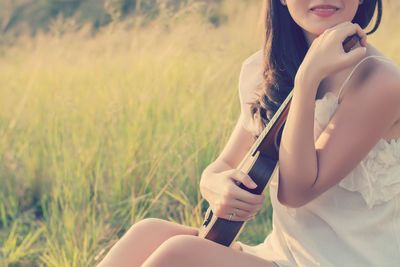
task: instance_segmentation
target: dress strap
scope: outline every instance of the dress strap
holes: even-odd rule
[[[391,63],[397,65],[392,61],[383,56],[375,55],[371,55],[364,58],[359,62],[356,65],[352,70],[348,76],[342,84],[342,85],[339,90],[338,96],[337,97],[338,101],[339,101],[342,89],[343,89],[346,84],[350,79],[352,75],[358,66],[363,62],[370,58],[375,58],[383,60]]]

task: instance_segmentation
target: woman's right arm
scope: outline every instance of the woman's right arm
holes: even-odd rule
[[[248,175],[236,168],[245,156],[255,141],[252,132],[255,131],[249,104],[255,96],[257,86],[263,77],[262,74],[263,50],[258,50],[244,61],[240,70],[238,89],[241,113],[233,130],[225,146],[217,159],[204,169],[200,182],[200,191],[202,195],[209,203],[215,215],[219,217],[228,219],[230,214],[233,212],[237,215],[232,217],[232,220],[247,220],[254,216],[262,206],[265,196],[253,194],[239,187],[236,182],[240,182],[249,188],[255,188],[256,185]]]
[[[209,203],[215,215],[222,218],[229,218],[229,214],[235,209],[237,215],[231,220],[247,220],[253,217],[262,207],[265,197],[264,195],[258,195],[250,193],[240,188],[234,181],[239,181],[249,188],[255,188],[252,179],[246,174],[237,169],[237,167],[255,141],[253,135],[243,127],[239,119],[229,138],[227,143],[220,154],[217,159],[205,168],[202,174],[200,182],[200,191],[202,195]]]
[[[262,80],[262,65],[263,51],[259,50],[248,58],[242,65],[239,80],[239,95],[241,108],[241,112],[233,131],[230,136],[225,146],[217,159],[205,168],[202,174],[200,182],[200,190],[201,194],[209,203],[212,210],[215,215],[221,218],[229,219],[229,214],[235,212],[237,216],[232,217],[231,220],[245,221],[251,219],[262,207],[265,199],[265,195],[256,195],[239,188],[235,181],[239,181],[249,188],[255,188],[252,184],[252,179],[246,174],[236,169],[255,141],[253,136],[250,109],[247,103],[254,94],[258,83]],[[241,251],[243,249],[237,241],[230,246],[234,249]]]

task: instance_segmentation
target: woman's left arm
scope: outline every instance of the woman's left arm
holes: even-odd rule
[[[293,207],[302,205],[304,196],[308,195],[318,173],[318,160],[314,140],[314,110],[315,96],[310,92],[313,90],[304,90],[306,86],[307,89],[318,87],[317,82],[305,83],[307,82],[295,83],[295,84],[289,112],[283,130],[279,150],[279,182],[278,199],[282,204]]]
[[[344,22],[326,30],[313,41],[296,75],[290,107],[283,131],[279,151],[279,176],[278,199],[282,204],[292,207],[299,207],[307,203],[338,183],[362,160],[379,140],[392,126],[400,114],[400,88],[399,75],[383,71],[378,71],[368,76],[368,81],[364,81],[362,90],[354,90],[346,95],[333,115],[327,126],[315,142],[314,137],[314,125],[315,99],[319,83],[327,76],[344,68],[354,65],[366,56],[366,35],[359,25],[351,22]],[[344,39],[355,33],[362,37],[361,43],[363,47],[356,48],[347,53],[343,50],[342,43]]]
[[[383,71],[372,74],[360,90],[353,90],[346,94],[325,129],[314,142],[314,126],[315,98],[318,85],[318,79],[300,79],[295,84],[290,110],[283,130],[279,153],[279,182],[278,199],[282,204],[292,207],[299,207],[309,202],[339,182],[359,163],[390,128],[400,116],[400,81],[399,77]]]

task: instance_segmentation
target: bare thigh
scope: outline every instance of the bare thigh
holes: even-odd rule
[[[251,254],[239,251],[196,236],[181,235],[177,235],[165,241],[160,247],[155,250],[149,258],[144,262],[143,267],[197,267],[211,266],[214,267],[245,267],[249,266],[254,267],[278,267],[275,263],[253,255]]]
[[[183,266],[198,267],[211,266],[227,266],[232,267],[236,266],[269,267],[277,267],[274,263],[244,252],[223,246],[214,242],[201,238],[197,237],[198,229],[176,223],[154,218],[147,218],[133,225],[115,245],[111,249],[102,261],[97,267],[102,267],[117,266],[121,267],[128,266],[132,267],[141,266],[146,267],[161,266],[165,267],[172,266],[176,267]]]
[[[179,235],[189,235],[196,236],[199,229],[155,218],[147,218],[136,223],[117,241],[97,267],[106,267],[117,266],[121,267],[128,266],[130,267],[141,266],[144,261],[165,241],[174,236]]]

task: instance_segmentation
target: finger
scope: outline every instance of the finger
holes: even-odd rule
[[[349,57],[347,57],[343,60],[347,61],[345,60],[351,61],[348,63],[354,63],[353,60],[357,61],[358,60],[362,59],[365,55],[367,51],[367,48],[363,46],[359,46],[361,47],[357,47],[353,49],[352,49],[347,53]]]
[[[221,218],[231,221],[244,221],[248,219],[250,217],[248,216],[243,216],[243,217],[237,214],[228,213],[224,215],[221,217],[220,215],[220,219]]]
[[[257,184],[253,181],[249,175],[240,170],[236,169],[234,169],[234,171],[230,174],[230,178],[243,184],[248,188],[253,189],[257,187]]]
[[[254,219],[256,215],[255,213],[251,214],[248,214],[248,215],[244,217],[240,217],[232,216],[234,218],[230,219],[233,220],[233,219],[237,221],[246,221]]]
[[[226,220],[231,220],[235,219],[239,221],[241,220],[242,221],[249,217],[250,215],[250,213],[239,209],[237,209],[230,207],[216,207],[212,206],[212,210],[215,216],[216,216],[219,218],[228,219]],[[232,217],[231,215],[232,213]]]
[[[232,189],[234,198],[238,199],[244,202],[246,202],[250,204],[260,204],[264,202],[265,198],[265,196],[261,194],[261,195],[251,193],[239,187],[236,187]]]
[[[361,38],[360,43],[362,44],[366,44],[367,36],[363,29],[356,23],[353,23],[349,24],[345,25],[347,26],[342,27],[339,29],[336,30],[339,31],[339,38],[343,41],[349,36],[356,34]]]
[[[241,209],[235,208],[231,208],[230,210],[232,211],[228,213],[231,213],[229,214],[233,213],[233,214],[242,218],[245,218],[251,215],[251,213],[247,211]]]
[[[248,211],[248,216],[254,216],[259,212],[262,207],[263,206],[256,206],[258,207],[253,210],[249,212]]]
[[[251,205],[247,203],[245,203],[236,199],[230,199],[228,200],[224,200],[210,204],[215,215],[221,218],[221,214],[222,215],[233,213],[233,212],[242,217],[245,217],[255,213],[261,209],[263,205],[261,204]],[[247,208],[246,209],[242,208],[243,206]]]
[[[356,23],[352,24],[356,27],[356,29],[358,36],[361,38],[360,43],[361,45],[366,46],[367,42],[367,36],[366,32],[362,29],[360,25]]]
[[[249,205],[247,203],[239,201],[241,202],[239,203],[244,203],[242,204],[246,205],[250,207],[248,209],[242,208],[240,209],[248,211],[250,213],[255,213],[262,209],[262,208],[264,205],[264,203]],[[234,206],[237,207],[239,206]]]
[[[263,206],[263,203],[259,204],[250,204],[242,201],[238,199],[233,199],[231,203],[232,207],[238,208],[244,210],[248,212],[251,212],[258,208]]]
[[[367,49],[366,47],[361,46],[350,50],[347,54],[346,56],[340,58],[339,60],[339,64],[348,66],[351,65],[356,64],[356,62],[360,61],[366,55]]]
[[[368,37],[366,33],[361,27],[359,24],[355,24],[357,28],[357,29],[358,34],[360,32],[363,34],[358,36],[362,37],[361,38],[360,42],[362,46],[367,46],[367,37]]]

